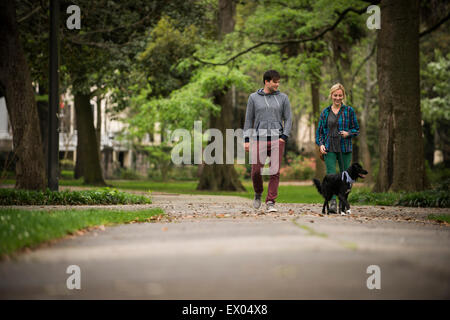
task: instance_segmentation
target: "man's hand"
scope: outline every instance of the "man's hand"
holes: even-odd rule
[[[320,148],[320,152],[323,154],[327,154],[326,149],[324,145],[321,145]]]
[[[340,133],[343,138],[347,138],[349,135],[349,133],[345,131],[341,131]]]
[[[245,151],[249,151],[249,147],[250,143],[249,142],[245,142],[244,145],[244,147]]]

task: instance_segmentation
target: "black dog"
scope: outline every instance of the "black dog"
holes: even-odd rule
[[[347,199],[350,192],[353,184],[357,178],[363,178],[368,172],[358,163],[353,163],[348,169],[340,174],[329,174],[325,176],[323,180],[321,185],[319,180],[313,178],[313,181],[318,191],[325,199],[324,205],[323,206],[322,213],[325,213],[325,206],[327,210],[327,216],[329,213],[329,207],[328,203],[331,199],[334,194],[339,198],[339,212],[343,215],[351,213],[349,204]]]

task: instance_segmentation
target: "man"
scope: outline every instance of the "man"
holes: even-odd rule
[[[263,192],[263,181],[261,173],[268,155],[270,158],[270,177],[267,196],[265,200],[266,204],[266,208],[268,212],[273,212],[277,211],[274,206],[278,193],[279,178],[280,166],[285,146],[292,127],[291,109],[289,100],[287,95],[278,91],[280,80],[280,74],[274,70],[270,70],[265,72],[263,77],[264,87],[249,96],[244,127],[245,150],[248,151],[251,147],[252,170],[251,174],[255,195],[253,205],[256,210],[261,206],[261,196]]]

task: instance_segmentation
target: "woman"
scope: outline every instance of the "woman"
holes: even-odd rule
[[[347,169],[350,165],[352,157],[352,138],[359,134],[359,127],[353,107],[345,105],[346,96],[344,88],[342,84],[338,83],[331,87],[329,98],[332,100],[332,104],[323,110],[320,116],[316,134],[316,144],[320,147],[320,152],[324,155],[324,159],[326,166],[326,174],[332,174],[336,173],[336,161],[338,164],[341,172]],[[334,196],[330,202],[330,213],[336,213],[336,196]]]

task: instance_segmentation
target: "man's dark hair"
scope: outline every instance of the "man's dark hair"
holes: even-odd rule
[[[263,78],[264,85],[266,80],[270,82],[272,80],[279,80],[281,77],[279,73],[275,70],[269,70],[265,72]]]

